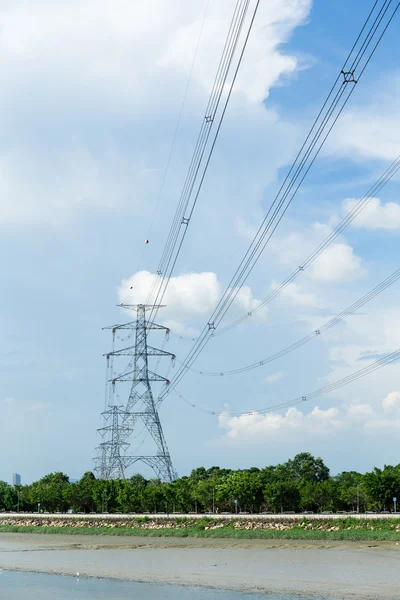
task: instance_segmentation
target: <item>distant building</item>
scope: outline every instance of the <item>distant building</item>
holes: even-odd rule
[[[13,473],[13,486],[20,485],[21,485],[21,475],[17,473]]]

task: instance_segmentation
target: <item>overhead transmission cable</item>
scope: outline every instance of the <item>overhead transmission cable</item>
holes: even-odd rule
[[[375,371],[387,365],[392,364],[400,359],[400,348],[381,358],[369,365],[347,376],[311,392],[306,395],[297,397],[292,400],[282,403],[251,411],[242,412],[214,411],[198,406],[186,398],[175,389],[174,392],[186,403],[193,408],[202,412],[215,416],[223,415],[239,417],[245,415],[264,414],[276,409],[296,405],[310,400],[314,400],[320,397],[338,389],[366,376]]]
[[[156,216],[157,211],[160,203],[174,150],[178,133],[180,126],[186,102],[195,64],[202,36],[207,13],[209,8],[210,0],[207,1],[202,20],[195,50],[188,77],[175,128],[166,164],[161,181],[160,189],[159,190],[156,201],[147,235],[147,239],[150,239]],[[140,256],[136,273],[140,270],[143,259],[145,248],[144,246]]]
[[[204,146],[207,142],[209,134],[213,124],[213,117],[212,108],[218,104],[225,83],[224,74],[227,75],[226,66],[235,38],[235,31],[242,6],[244,0],[237,0],[222,54],[206,109],[189,168],[174,218],[161,258],[159,265],[147,298],[146,304],[150,304],[153,297],[156,292],[158,277],[162,277],[159,287],[162,285],[165,274],[165,267],[174,242],[174,238],[178,235],[184,213],[183,209],[187,193],[190,188],[199,160],[201,161],[202,151],[204,152]]]
[[[250,245],[202,332],[178,370],[170,385],[160,396],[161,400],[174,389],[205,347],[232,304],[244,283],[254,267],[290,205],[310,169],[363,74],[399,7],[397,2],[393,11],[389,11],[393,0],[386,0],[376,15],[377,0],[369,14],[353,46],[303,144]]]
[[[241,48],[232,79],[229,85],[225,101],[221,111],[219,111],[220,102],[227,85],[227,80],[237,48],[250,3],[250,0],[238,0],[231,23],[214,83],[188,172],[168,238],[151,288],[146,302],[156,305],[161,304],[185,238],[210,162],[243,57],[253,25],[260,1],[256,2]],[[208,144],[211,132],[216,123],[216,129],[212,142]],[[150,315],[150,319],[154,318],[157,311],[156,307]]]
[[[249,4],[249,0],[238,0],[236,5],[215,79],[193,155],[174,219],[161,259],[158,269],[148,296],[148,302],[155,304],[159,303],[159,298],[162,298],[169,281],[167,273],[180,236],[185,237],[190,218],[185,216],[190,198],[193,193],[196,181],[221,98],[239,37]],[[149,316],[154,319],[155,314]],[[201,191],[199,186],[197,194]],[[159,284],[157,278],[161,278]]]
[[[219,330],[213,333],[213,337],[221,335],[232,329],[249,318],[279,295],[283,290],[311,265],[356,218],[368,205],[371,201],[396,174],[400,169],[400,154],[368,191],[353,207],[333,230],[327,236],[309,256],[280,284],[270,292],[267,296],[248,312]]]
[[[309,334],[303,337],[289,346],[267,357],[242,367],[225,371],[210,371],[191,369],[192,371],[204,376],[225,376],[237,374],[249,371],[266,365],[274,361],[303,346],[307,343],[315,339],[343,321],[348,317],[365,305],[400,279],[400,268],[351,305],[316,329]]]

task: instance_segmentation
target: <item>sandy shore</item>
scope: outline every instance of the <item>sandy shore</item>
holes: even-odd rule
[[[393,542],[313,542],[273,540],[237,540],[174,538],[143,538],[98,536],[21,534],[0,534],[0,568],[39,572],[76,575],[77,570],[81,576],[115,578],[145,582],[201,586],[214,588],[325,597],[344,599],[398,599],[400,595],[400,546]]]

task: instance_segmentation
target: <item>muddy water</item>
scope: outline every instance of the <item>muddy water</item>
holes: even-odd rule
[[[400,546],[393,542],[376,543],[302,542],[271,540],[244,540],[143,538],[75,535],[0,534],[0,569],[4,570],[0,578],[0,600],[21,600],[26,598],[82,600],[131,598],[135,600],[166,599],[193,600],[241,600],[245,598],[291,598],[333,598],[343,600],[400,600]],[[49,594],[40,588],[36,596],[27,593],[21,571],[52,576],[45,585],[52,587],[55,575],[62,575]],[[6,580],[13,577],[16,584],[10,585]],[[76,580],[76,571],[80,571],[80,580]],[[99,583],[98,577],[104,578],[103,583]]]
[[[2,571],[0,575],[0,599],[5,600],[56,600],[175,600],[233,600],[271,600],[296,600],[295,596],[267,596],[263,594],[245,594],[238,592],[229,592],[169,585],[156,585],[101,579],[91,579],[78,577],[36,574]]]

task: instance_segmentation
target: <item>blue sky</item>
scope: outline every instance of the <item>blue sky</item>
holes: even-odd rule
[[[109,349],[109,336],[101,327],[125,319],[116,305],[133,281],[138,294],[132,301],[142,300],[161,256],[202,118],[234,3],[229,0],[209,4],[181,123],[153,229],[149,230],[207,1],[188,3],[184,0],[139,2],[76,0],[59,2],[14,0],[3,8],[0,68],[3,92],[0,101],[0,220],[3,263],[0,309],[2,332],[2,421],[0,478],[8,481],[17,470],[26,482],[58,469],[77,477],[91,467],[104,398],[105,365],[102,355]],[[168,306],[157,317],[178,333],[191,334],[202,328],[241,257],[356,37],[372,2],[275,0],[262,3],[236,87],[167,299]],[[284,460],[302,450],[323,456],[333,472],[398,462],[396,446],[400,416],[399,365],[393,365],[319,400],[316,404],[262,416],[214,418],[193,409],[171,393],[161,408],[162,422],[175,466],[181,475],[202,464],[232,467],[261,466]],[[395,51],[399,24],[396,17],[325,148],[248,282],[248,288],[226,319],[234,319],[289,274],[344,215],[348,201],[362,196],[400,152],[400,73]],[[317,266],[267,307],[269,312],[212,341],[195,366],[213,371],[240,367],[286,347],[350,304],[398,268],[396,251],[400,226],[399,179],[392,181]],[[267,367],[228,378],[208,378],[190,373],[178,390],[195,403],[216,411],[245,411],[276,404],[308,392],[359,369],[363,354],[388,352],[399,347],[400,317],[396,284],[360,312],[319,339]],[[183,359],[191,344],[172,335],[165,348]],[[152,345],[161,345],[163,339],[152,333]]]

